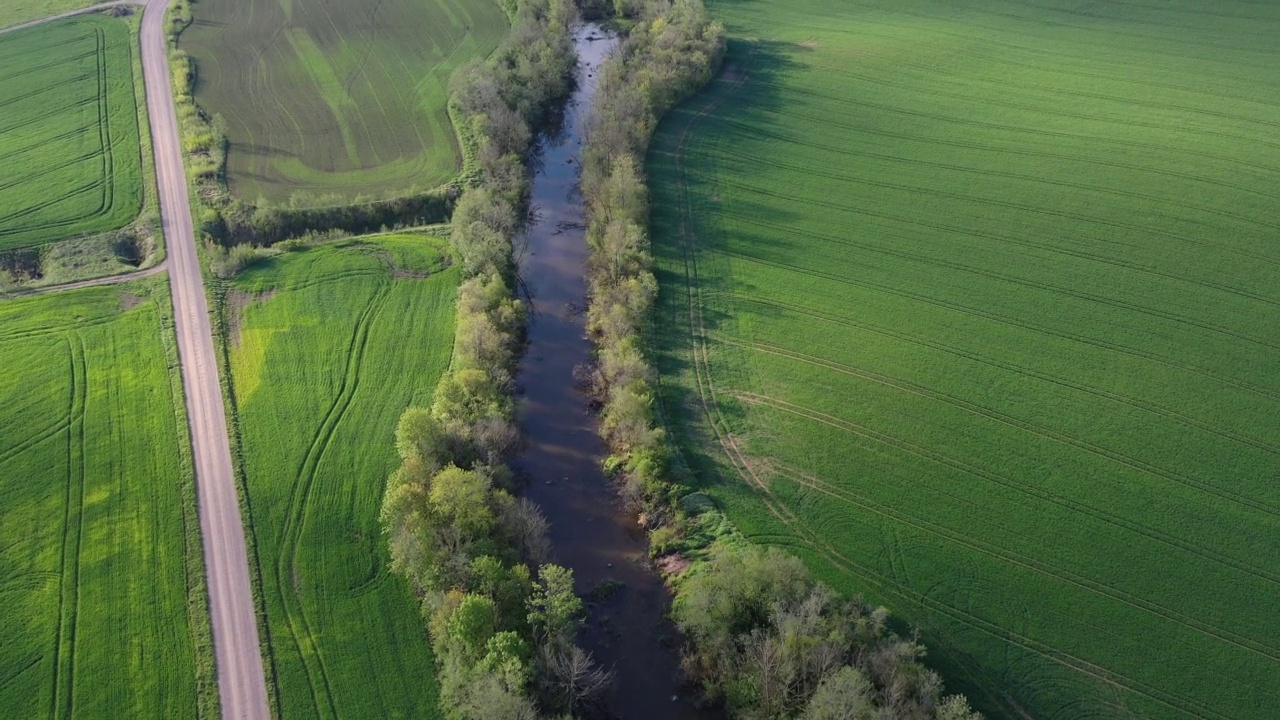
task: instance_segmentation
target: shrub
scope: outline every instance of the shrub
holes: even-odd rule
[[[248,245],[240,245],[231,248],[219,247],[214,247],[212,252],[211,271],[214,276],[224,280],[233,278],[251,265],[267,255],[266,251],[261,248]]]
[[[913,639],[899,636],[889,629],[889,611],[838,597],[829,588],[813,579],[800,561],[778,549],[720,544],[682,583],[673,615],[694,648],[687,665],[712,694],[722,698],[735,717],[823,719],[827,718],[888,717],[904,719],[976,718],[963,698],[941,699],[942,680],[920,662],[926,650]]]

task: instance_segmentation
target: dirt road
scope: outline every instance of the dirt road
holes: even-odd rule
[[[161,262],[155,266],[142,270],[116,275],[32,288],[24,286],[8,291],[0,291],[0,300],[72,290],[109,285],[119,284],[152,276],[162,273],[167,269],[167,262]]]
[[[168,0],[148,0],[141,28],[141,53],[171,285],[179,352],[193,450],[222,717],[226,720],[270,720],[247,557],[245,536],[240,513],[209,313],[196,248],[187,187],[180,149],[180,136],[170,83],[164,22]]]

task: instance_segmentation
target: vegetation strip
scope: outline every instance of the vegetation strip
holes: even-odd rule
[[[892,717],[977,718],[962,695],[942,699],[940,678],[920,663],[925,648],[889,629],[887,610],[838,598],[798,561],[776,549],[763,550],[744,542],[719,513],[701,503],[672,474],[677,464],[656,414],[652,370],[647,359],[643,332],[650,320],[657,287],[647,240],[648,200],[640,163],[661,115],[709,81],[724,51],[723,29],[708,20],[700,2],[632,4],[618,21],[631,29],[620,53],[604,65],[584,157],[582,188],[591,217],[587,235],[592,252],[588,325],[600,349],[594,384],[602,400],[601,432],[614,453],[606,463],[619,474],[625,498],[641,511],[650,528],[653,550],[670,570],[677,597],[673,614],[692,647],[687,668],[704,685],[710,699],[723,701],[733,717],[844,718],[884,713]],[[726,451],[739,456],[735,441],[725,436]]]
[[[443,711],[449,719],[533,718],[583,712],[595,705],[610,679],[575,642],[583,617],[583,602],[573,594],[572,572],[547,563],[546,521],[533,503],[513,498],[514,478],[504,463],[519,443],[513,394],[525,309],[515,294],[512,242],[520,227],[529,192],[527,159],[534,126],[541,124],[567,94],[575,61],[569,31],[577,12],[568,0],[525,0],[505,3],[514,18],[512,33],[490,61],[462,72],[452,110],[472,144],[479,185],[464,192],[454,213],[452,239],[465,279],[459,289],[457,327],[451,366],[437,387],[431,409],[412,407],[403,414],[395,438],[403,462],[388,482],[382,516],[391,551],[393,571],[407,578],[420,597],[439,665]]]

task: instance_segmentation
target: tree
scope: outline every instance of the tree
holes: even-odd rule
[[[409,478],[403,466],[391,476],[380,513],[380,522],[388,539],[392,571],[405,576],[416,589],[423,589],[432,584],[428,574],[433,549],[429,537],[429,509],[426,485]]]
[[[535,637],[540,644],[549,648],[561,648],[571,645],[580,628],[584,611],[582,600],[574,594],[572,571],[556,565],[550,564],[540,567],[539,580],[528,603],[529,609],[528,619],[534,630]]]
[[[471,680],[461,691],[461,697],[455,699],[456,705],[456,716],[469,720],[539,720],[539,716],[533,702],[519,689],[508,686],[504,679],[499,676],[483,673]]]
[[[537,505],[527,498],[511,498],[507,496],[498,503],[498,522],[523,560],[534,566],[544,565],[550,553],[551,546],[548,534],[549,524]]]
[[[876,708],[873,700],[874,688],[864,675],[852,667],[844,666],[825,677],[819,685],[801,716],[801,720],[872,720]]]
[[[438,524],[454,528],[465,536],[474,537],[485,534],[493,526],[494,518],[489,505],[489,480],[480,473],[460,469],[452,464],[435,475],[432,481],[429,496],[429,503],[438,520]]]
[[[721,545],[714,548],[711,559],[696,573],[687,578],[673,608],[673,613],[682,630],[699,645],[718,653],[732,647],[734,636],[765,625],[769,620],[774,605],[780,602],[794,602],[806,594],[812,582],[807,570],[797,558],[775,548],[744,547],[740,548]]]
[[[502,630],[527,630],[526,603],[533,590],[533,585],[528,567],[518,564],[508,568],[497,558],[485,555],[474,559],[471,564],[470,589],[475,593],[491,599],[495,603],[497,627]]]
[[[446,374],[437,386],[433,411],[437,416],[468,424],[492,416],[507,417],[510,402],[494,384],[488,373],[480,369],[468,368]]]
[[[967,699],[961,695],[953,695],[945,699],[938,707],[935,712],[935,720],[983,720],[983,716],[976,711],[972,710]]]
[[[545,673],[543,678],[544,694],[551,699],[565,712],[579,712],[599,702],[613,680],[613,673],[600,668],[591,655],[574,644],[561,648],[545,648],[543,662]]]
[[[425,409],[411,406],[402,413],[395,432],[396,448],[402,459],[406,461],[414,457],[420,459],[428,475],[436,473],[443,465],[449,451],[447,434],[442,424]]]
[[[494,601],[482,596],[469,594],[464,596],[448,620],[445,642],[445,650],[450,656],[450,660],[458,663],[464,667],[475,666],[487,653],[488,641],[495,636],[496,612]]]

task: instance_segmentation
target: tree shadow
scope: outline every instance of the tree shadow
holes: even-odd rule
[[[674,472],[694,490],[738,482],[716,446],[711,422],[732,433],[745,428],[746,408],[732,397],[717,397],[713,406],[690,378],[709,375],[713,384],[717,368],[733,363],[732,355],[712,339],[737,321],[731,301],[732,294],[755,291],[732,278],[730,236],[734,250],[775,258],[798,249],[795,243],[754,233],[728,232],[716,175],[723,158],[705,150],[748,128],[759,128],[785,142],[787,131],[778,125],[776,117],[786,111],[781,79],[801,66],[794,56],[811,51],[802,45],[766,40],[730,39],[720,72],[703,90],[668,113],[660,123],[646,158],[652,204],[650,224],[659,296],[649,334],[650,352],[658,374],[659,412],[677,451]],[[800,214],[737,196],[732,199],[732,215],[765,215],[782,225],[799,218]],[[781,313],[766,306],[751,312]]]

